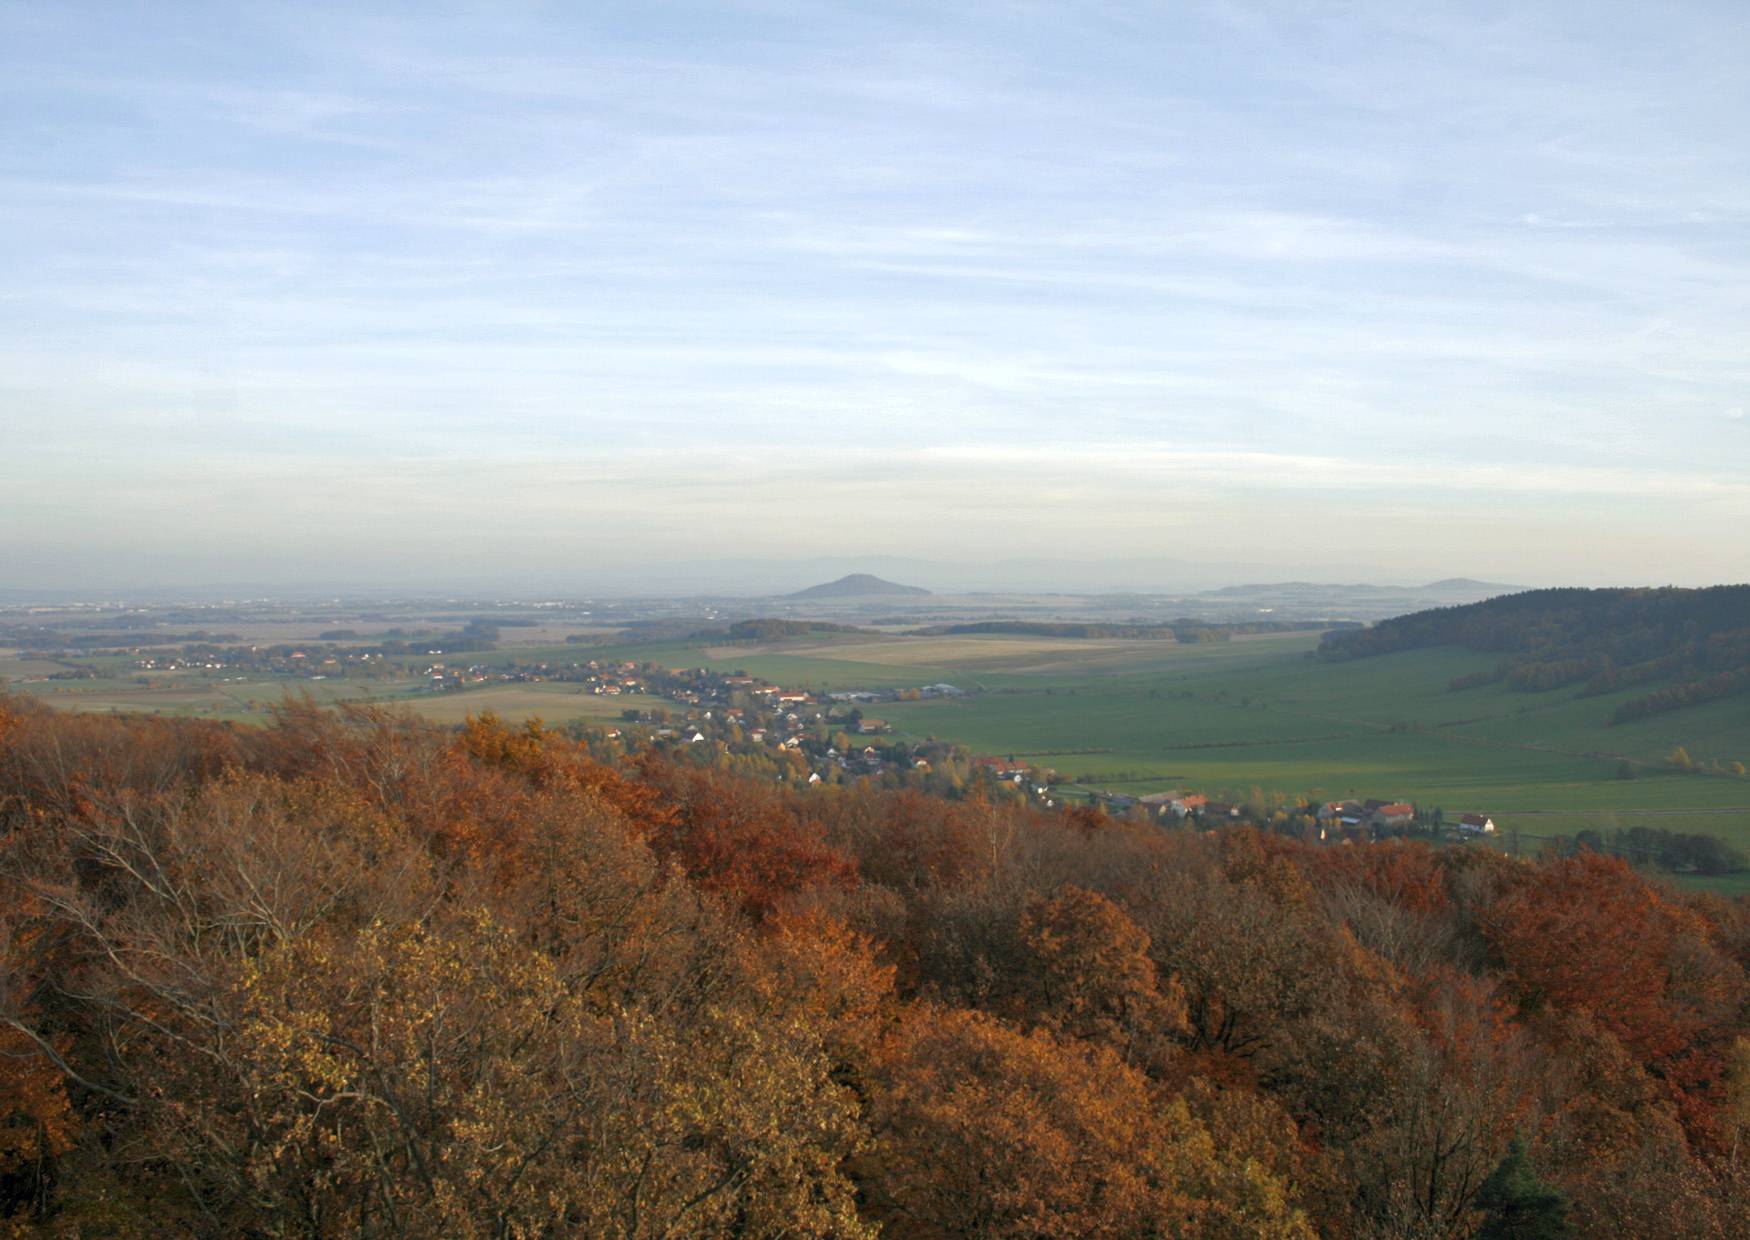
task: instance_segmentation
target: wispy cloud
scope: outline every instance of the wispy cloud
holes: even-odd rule
[[[1579,528],[1599,547],[1666,545],[1694,576],[1750,576],[1750,549],[1688,536],[1698,518],[1743,515],[1750,444],[1750,171],[1738,154],[1750,110],[1750,18],[1724,5],[1587,14],[1568,6],[1209,4],[818,6],[776,1],[742,5],[456,7],[437,13],[277,2],[133,12],[35,3],[0,8],[0,525],[36,536],[59,520],[68,556],[172,531],[183,546],[220,524],[240,543],[318,529],[338,557],[367,555],[360,531],[407,549],[467,543],[463,509],[502,533],[582,542],[610,524],[655,556],[692,521],[739,540],[830,549],[876,511],[895,538],[1019,537],[1072,548],[1077,537],[1147,555],[1213,521],[1229,554],[1276,547],[1312,513],[1360,556],[1402,557],[1409,528],[1431,558],[1496,538],[1508,517],[1552,534],[1518,539],[1519,578],[1565,572]],[[775,497],[810,520],[773,525]]]

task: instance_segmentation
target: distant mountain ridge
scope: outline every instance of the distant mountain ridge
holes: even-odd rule
[[[1449,596],[1462,597],[1464,601],[1480,601],[1485,597],[1522,592],[1527,587],[1465,578],[1449,578],[1421,585],[1403,586],[1381,585],[1360,582],[1341,584],[1298,581],[1245,583],[1203,591],[1205,597],[1231,596],[1267,592],[1285,594],[1315,592],[1327,593],[1339,591],[1368,596]]]
[[[1494,582],[1488,582],[1462,577],[1444,579],[1427,584],[1421,588],[1428,591],[1490,591],[1500,593],[1524,591],[1527,587]]]
[[[853,573],[831,582],[816,585],[784,596],[791,599],[808,600],[872,597],[879,596],[928,596],[931,592],[924,588],[900,584],[866,573]]]

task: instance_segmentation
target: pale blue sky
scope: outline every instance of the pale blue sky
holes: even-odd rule
[[[623,561],[878,552],[973,560],[1001,554],[1243,561],[1400,580],[1464,573],[1520,581],[1700,581],[1750,578],[1750,6],[1694,3],[492,4],[0,3],[0,585],[131,585],[240,579],[547,580],[584,589]]]

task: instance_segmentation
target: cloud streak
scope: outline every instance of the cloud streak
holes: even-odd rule
[[[1582,21],[1571,6],[1355,5],[1336,12],[1239,2],[1198,6],[647,6],[424,11],[252,3],[160,13],[26,2],[0,12],[0,530],[0,573],[45,572],[29,545],[49,528],[70,581],[141,555],[140,529],[186,545],[156,571],[199,575],[201,529],[272,547],[320,531],[333,564],[376,564],[374,546],[472,546],[446,513],[490,507],[500,539],[481,564],[543,564],[553,529],[574,545],[612,521],[625,554],[663,556],[690,520],[746,542],[818,552],[863,539],[872,512],[893,538],[1032,540],[1102,554],[1169,554],[1204,519],[1230,555],[1254,558],[1314,514],[1387,573],[1403,564],[1408,527],[1444,576],[1511,549],[1517,579],[1561,579],[1578,547],[1667,546],[1670,570],[1698,579],[1750,576],[1750,549],[1696,531],[1743,513],[1750,326],[1750,167],[1736,154],[1750,113],[1750,25],[1733,7],[1697,3],[1659,14],[1631,6]],[[808,520],[773,524],[772,504]]]

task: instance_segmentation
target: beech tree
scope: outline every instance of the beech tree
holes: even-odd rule
[[[1222,1161],[1210,1135],[1183,1103],[1158,1097],[1145,1077],[1104,1048],[1062,1043],[1041,1029],[1024,1035],[976,1012],[917,1010],[896,1034],[886,1053],[876,1116],[883,1199],[898,1235],[919,1226],[936,1235],[1011,1236],[1149,1235],[1311,1237],[1305,1217],[1287,1205],[1285,1187],[1258,1164]]]

